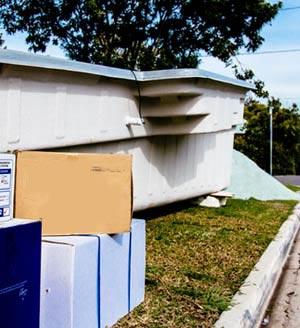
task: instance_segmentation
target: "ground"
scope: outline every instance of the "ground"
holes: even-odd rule
[[[225,208],[214,209],[191,207],[160,217],[155,218],[147,221],[147,247],[146,292],[145,302],[129,315],[120,321],[115,327],[147,327],[151,328],[166,327],[212,327],[222,311],[226,309],[232,297],[237,291],[265,249],[276,234],[279,228],[297,202],[291,201],[271,201],[265,202],[252,199],[247,201],[237,200],[230,200]]]
[[[300,318],[299,314],[300,308],[300,232],[297,235],[290,254],[282,274],[278,285],[268,310],[265,316],[262,327],[275,328],[300,328]]]

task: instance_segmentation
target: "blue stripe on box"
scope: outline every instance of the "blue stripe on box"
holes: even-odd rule
[[[101,328],[101,290],[100,292],[101,284],[101,267],[100,269],[101,261],[101,240],[100,236],[96,236],[98,240],[98,290],[97,288],[98,295],[98,315],[98,320],[99,328]]]
[[[2,208],[0,208],[0,217],[3,217],[4,215],[4,209]]]
[[[129,238],[129,251],[128,268],[128,313],[130,312],[131,306],[131,262],[132,244],[132,231],[130,231]]]
[[[98,250],[98,289],[97,293],[98,293],[97,299],[98,303],[98,314],[97,312],[98,318],[99,328],[101,328],[102,321],[101,312],[101,279],[102,281],[101,272],[101,237],[100,235],[90,234],[71,234],[71,236],[87,236],[96,237],[98,240],[98,245],[99,249]],[[129,245],[128,249],[129,253],[128,258],[128,292],[127,296],[128,300],[127,307],[128,313],[130,312],[131,304],[131,275],[132,249],[132,233],[130,230],[129,237]]]
[[[98,240],[98,257],[97,262],[98,260],[98,266],[97,264],[98,269],[97,294],[97,300],[98,304],[97,309],[98,323],[98,327],[101,328],[101,285],[101,238],[99,235],[91,234],[71,234],[71,236],[85,236],[96,237]]]

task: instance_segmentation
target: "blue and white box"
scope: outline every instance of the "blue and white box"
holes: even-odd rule
[[[11,154],[0,153],[0,222],[6,221],[10,220],[13,216],[13,212],[14,188],[15,164],[15,155]]]
[[[41,254],[41,221],[13,219],[12,220],[0,223],[0,320],[0,327],[7,328],[18,328],[22,327],[39,328],[40,292],[40,276]]]
[[[145,221],[133,219],[131,232],[112,235],[83,235],[43,237],[42,248],[41,310],[40,328],[99,328],[110,327],[144,300],[145,283]]]

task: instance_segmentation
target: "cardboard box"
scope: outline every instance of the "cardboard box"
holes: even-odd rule
[[[133,219],[132,232],[113,235],[59,236],[43,237],[42,248],[41,310],[40,328],[76,328],[80,327],[91,328],[99,328],[110,327],[136,306],[143,301],[145,284],[145,224],[143,220]]]
[[[0,154],[0,222],[10,220],[13,216],[14,187],[15,165],[15,155],[11,154]]]
[[[132,214],[132,179],[131,172],[132,160],[130,155],[111,155],[44,152],[17,152],[16,173],[15,216],[26,218],[41,218],[43,222],[43,234],[96,233],[117,233],[129,231]]]
[[[13,219],[0,224],[0,320],[0,327],[7,328],[18,328],[22,327],[39,328],[40,290],[40,275],[41,253],[41,222],[37,221]]]

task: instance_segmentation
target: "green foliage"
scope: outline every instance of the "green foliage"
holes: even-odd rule
[[[226,0],[147,0],[143,1],[129,0],[0,0],[0,23],[9,34],[13,34],[18,31],[26,32],[29,49],[35,51],[45,51],[48,44],[52,43],[60,46],[71,59],[120,67],[148,70],[153,69],[188,67],[195,67],[199,64],[200,51],[204,51],[226,62],[242,48],[248,51],[254,51],[263,43],[263,38],[260,34],[262,27],[273,19],[281,6],[281,1],[271,5],[267,0],[246,0],[242,1]]]
[[[245,108],[245,118],[247,122],[245,125],[245,134],[236,136],[235,141],[235,148],[254,160],[264,170],[269,171],[270,141],[270,127],[269,129],[270,119],[269,110],[271,106],[273,110],[273,174],[300,174],[300,114],[296,104],[289,108],[285,108],[277,99],[271,98],[266,105],[253,100],[249,101]]]
[[[269,99],[269,93],[265,88],[265,83],[261,80],[256,78],[254,73],[253,70],[249,69],[242,69],[242,67],[238,67],[237,65],[233,65],[232,67],[234,70],[235,75],[238,79],[250,82],[251,83],[255,86],[255,90],[253,90],[254,94],[258,97],[264,99]]]

